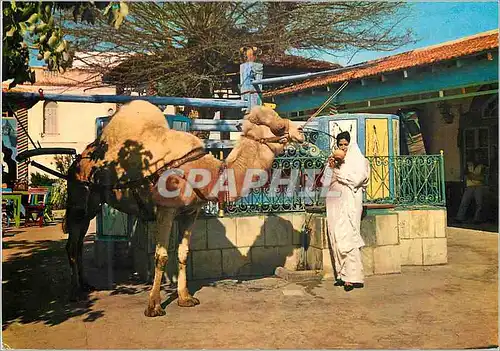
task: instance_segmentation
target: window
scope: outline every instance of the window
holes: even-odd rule
[[[489,128],[468,128],[464,130],[464,147],[463,164],[465,165],[469,160],[473,160],[474,150],[480,151],[484,158],[482,161],[486,163],[486,165],[490,166],[490,149]]]
[[[43,128],[43,134],[50,135],[58,134],[58,119],[57,112],[58,106],[56,102],[51,101],[44,104]]]

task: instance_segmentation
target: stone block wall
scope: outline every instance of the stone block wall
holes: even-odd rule
[[[272,275],[277,267],[281,266],[291,270],[322,270],[326,279],[333,277],[333,263],[325,215],[319,214],[292,213],[286,214],[259,216],[212,218],[201,218],[196,221],[193,231],[188,259],[188,279],[213,279],[242,276]],[[431,265],[447,263],[446,213],[444,209],[399,211],[390,210],[376,211],[369,211],[367,216],[362,220],[361,233],[366,245],[362,250],[365,275],[399,273],[403,265]],[[157,229],[154,223],[135,220],[130,233],[130,245],[121,244],[101,243],[96,249],[96,260],[101,266],[111,259],[115,260],[117,255],[111,251],[117,250],[131,255],[131,261],[135,269],[143,279],[150,281],[154,274],[155,233]],[[175,222],[170,236],[168,276],[175,281],[177,269],[177,247],[179,242],[177,226]],[[304,235],[302,231],[305,225],[310,228],[309,235]]]
[[[384,213],[382,214],[367,215],[362,221],[361,228],[361,233],[366,245],[362,250],[365,275],[397,273],[401,273],[401,262],[398,223],[398,215],[395,213]]]
[[[447,243],[446,232],[447,220],[446,211],[442,210],[413,210],[409,211],[398,211],[398,222],[401,252],[401,261],[402,265],[430,265],[443,264],[447,263]]]
[[[401,262],[397,222],[397,214],[393,213],[381,215],[369,215],[362,220],[361,227],[361,235],[366,244],[362,249],[362,256],[364,271],[366,276],[377,274],[399,273],[401,270]],[[333,264],[334,260],[332,255],[330,238],[327,229],[327,222],[325,217],[317,217],[314,222],[313,232],[319,237],[315,240],[321,243],[322,268],[324,273],[324,279],[333,278],[334,274]]]
[[[193,229],[187,268],[189,279],[207,279],[240,276],[271,275],[279,265],[291,270],[296,270],[303,266],[309,269],[322,269],[322,261],[320,245],[310,245],[309,250],[303,250],[301,245],[302,241],[301,231],[304,224],[305,216],[300,214],[241,217],[207,218],[201,218],[196,221]],[[154,233],[156,229],[154,223],[145,223],[137,221],[132,234],[134,265],[141,278],[151,280],[154,273],[153,259],[154,251]],[[175,279],[177,268],[176,248],[179,242],[176,225],[173,227],[170,239],[168,275]]]
[[[434,265],[447,263],[446,214],[446,209],[430,209],[428,210],[415,210],[399,211],[389,210],[369,212],[367,216],[361,221],[361,235],[366,244],[362,249],[362,257],[365,276],[376,274],[382,274],[401,273],[401,266],[412,265]],[[329,278],[333,277],[333,259],[330,252],[325,218],[317,218],[314,230],[323,237],[323,250],[322,254],[324,277]]]

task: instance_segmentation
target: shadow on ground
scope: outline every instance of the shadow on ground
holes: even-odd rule
[[[299,245],[292,245],[292,237],[302,240],[301,233],[293,228],[292,222],[279,216],[269,216],[263,223],[259,233],[254,240],[245,250],[240,251],[228,237],[225,226],[219,220],[211,221],[206,240],[213,243],[217,242],[219,247],[225,248],[226,252],[231,254],[230,259],[233,264],[227,266],[221,261],[216,260],[208,265],[215,267],[220,264],[221,270],[210,267],[194,266],[195,259],[191,250],[188,263],[188,288],[191,294],[195,296],[203,287],[214,286],[224,289],[254,291],[266,289],[252,286],[251,282],[267,277],[274,276],[275,267],[285,266],[288,257],[292,256]],[[150,268],[148,278],[140,277],[129,267],[128,276],[118,277],[119,271],[118,266],[122,267],[126,263],[131,267],[133,259],[129,257],[128,262],[111,259],[113,266],[104,265],[92,274],[91,284],[97,284],[94,279],[100,279],[98,286],[102,289],[112,290],[110,295],[134,295],[150,291],[154,273]],[[162,286],[162,307],[165,308],[177,299],[176,284],[170,283],[170,280],[175,281],[177,276],[177,252],[178,244],[181,238],[172,235],[169,244],[169,258]],[[276,247],[277,243],[264,246],[266,229],[275,231],[274,240],[280,238],[291,245]],[[90,261],[85,268],[89,267],[91,271],[98,268],[93,268]],[[196,280],[192,273],[195,268],[198,272]],[[307,290],[312,290],[313,286],[308,286]],[[147,303],[147,294],[143,303]],[[152,260],[152,254],[148,257]],[[222,275],[218,274],[222,271]]]
[[[245,247],[236,247],[230,239],[231,233],[226,232],[226,226],[219,220],[212,220],[207,230],[207,242],[218,243],[218,247],[225,248],[226,252],[231,252],[230,260],[232,264],[221,262],[221,275],[211,279],[188,279],[188,286],[190,293],[194,295],[205,286],[215,286],[227,289],[242,289],[248,291],[259,291],[267,288],[252,286],[251,282],[264,278],[275,276],[275,268],[281,267],[290,266],[296,261],[296,270],[313,269],[318,267],[310,267],[307,261],[307,254],[305,249],[299,255],[295,251],[301,248],[298,244],[292,245],[293,242],[301,242],[302,247],[308,248],[310,238],[306,235],[295,229],[291,221],[280,216],[271,215],[265,217],[258,234],[249,245],[245,254]],[[195,268],[200,272],[200,267],[194,267],[196,260],[193,259],[191,266],[194,275]],[[219,263],[214,261],[213,266]],[[212,271],[213,276],[218,274]],[[294,255],[302,258],[295,257],[291,259]]]
[[[64,249],[65,241],[42,240],[38,241],[18,240],[2,241],[2,250],[16,250],[2,264],[2,272],[3,330],[14,322],[22,323],[43,322],[50,325],[56,325],[72,317],[87,314],[95,314],[91,308],[94,302],[91,298],[87,302],[76,304],[67,303],[69,275],[67,261]]]
[[[66,239],[46,240],[51,236],[44,236],[36,240],[29,230],[13,237],[3,238],[2,245],[5,252],[3,266],[3,331],[12,323],[20,323],[24,324],[38,322],[53,326],[75,317],[83,317],[84,322],[92,322],[104,316],[105,310],[95,310],[94,306],[97,300],[105,295],[129,295],[144,294],[144,303],[145,307],[152,282],[141,279],[133,269],[131,261],[128,268],[108,266],[96,267],[94,259],[94,235],[86,235],[83,252],[84,270],[90,284],[96,287],[97,293],[90,293],[86,302],[71,303],[69,299],[70,271],[65,249]],[[293,246],[273,249],[255,246],[255,242],[263,242],[265,233],[264,225],[245,257],[236,249],[234,260],[247,262],[250,255],[257,255],[251,265],[243,264],[237,272],[227,272],[219,278],[198,280],[188,279],[188,287],[193,296],[205,286],[216,286],[222,289],[253,291],[264,290],[271,287],[255,286],[250,282],[266,277],[273,276],[275,267],[284,266],[287,258],[292,252]],[[177,299],[176,285],[164,280],[162,287],[162,306],[165,308]],[[290,235],[299,235],[298,231],[293,231],[291,222],[279,217],[266,219],[272,222],[274,230],[290,233]],[[212,229],[218,241],[223,241],[225,248],[235,246],[227,239],[224,226],[218,223],[219,227]],[[177,252],[170,256],[175,269],[177,265]],[[238,279],[229,278],[229,273],[238,273]],[[307,291],[312,292],[314,285],[303,286]]]
[[[66,240],[28,240],[29,231],[17,238],[3,238],[2,247],[4,254],[4,260],[2,264],[2,315],[3,321],[2,330],[6,329],[11,323],[19,323],[23,324],[41,322],[51,326],[57,325],[73,317],[84,316],[83,322],[92,322],[104,315],[104,311],[92,309],[98,297],[91,293],[86,301],[78,302],[69,302],[69,294],[70,272],[65,249]],[[91,282],[96,285],[98,290],[107,290],[106,282],[108,275],[104,272],[96,273],[89,256],[92,250],[93,236],[87,236],[84,248],[84,264],[87,273],[92,277]],[[111,294],[117,294],[126,292],[126,288],[118,286],[122,284],[132,285],[136,283],[131,272],[117,271],[113,275],[116,284],[113,284]],[[129,287],[136,292],[140,290]]]

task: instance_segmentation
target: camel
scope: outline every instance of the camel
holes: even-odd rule
[[[203,205],[210,201],[218,201],[222,195],[232,202],[242,196],[246,169],[270,169],[275,157],[283,153],[286,145],[292,142],[304,143],[303,131],[281,117],[272,108],[257,106],[245,115],[241,127],[241,138],[226,160],[222,161],[205,151],[203,141],[190,133],[169,129],[163,113],[155,106],[145,101],[136,100],[124,105],[112,118],[99,137],[82,152],[70,167],[67,179],[68,194],[66,216],[63,225],[64,232],[69,233],[66,249],[71,269],[71,301],[86,298],[87,293],[95,289],[87,282],[83,272],[82,255],[83,240],[90,223],[104,203],[122,212],[136,216],[145,221],[154,221],[153,229],[156,243],[154,279],[144,314],[149,317],[162,316],[165,312],[161,305],[160,288],[164,270],[168,259],[168,246],[173,222],[177,219],[179,232],[177,296],[179,306],[190,307],[200,304],[199,300],[190,294],[187,287],[186,267],[192,227]],[[201,170],[210,173],[210,181],[205,186],[195,189],[188,174],[192,170]],[[224,192],[221,180],[230,179],[220,177],[233,171],[236,193]],[[180,192],[175,196],[164,197],[161,189]],[[164,178],[165,171],[174,169],[185,174],[174,173]],[[190,187],[193,191],[185,191]]]

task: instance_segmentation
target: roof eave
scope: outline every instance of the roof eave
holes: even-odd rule
[[[493,50],[498,51],[498,45],[492,47],[483,49],[476,52],[444,59],[439,59],[435,61],[422,64],[402,66],[395,69],[390,69],[378,72],[374,74],[369,74],[365,76],[360,76],[351,80],[367,79],[379,76],[383,74],[392,73],[409,69],[427,66],[439,63],[478,56]],[[340,80],[318,83],[317,85],[309,86],[308,87],[291,91],[280,92],[287,88],[280,88],[263,93],[263,98],[270,98],[279,96],[295,94],[303,91],[310,90],[327,86],[331,84],[340,83],[350,80],[348,78]],[[367,61],[365,65],[383,61],[383,58],[371,61]],[[357,67],[348,72],[358,70],[364,67]],[[385,57],[384,59],[391,58],[398,55]],[[305,84],[308,82],[306,81],[299,84]],[[332,76],[332,80],[336,75]]]

